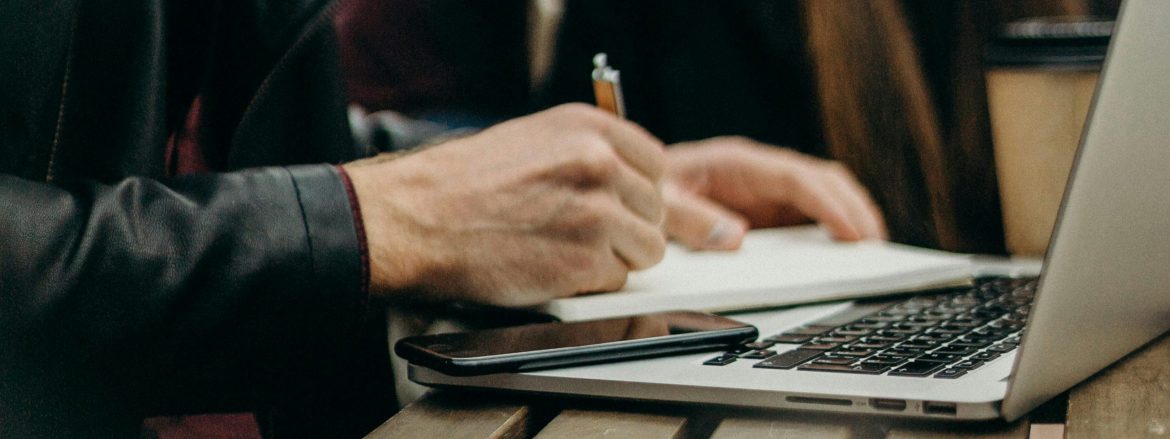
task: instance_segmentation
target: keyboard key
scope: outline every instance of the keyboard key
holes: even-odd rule
[[[859,321],[860,324],[887,324],[897,322],[902,320],[904,316],[896,315],[878,315],[864,318]]]
[[[972,356],[970,360],[976,360],[985,362],[990,361],[1000,356],[1000,354],[996,352],[982,352]]]
[[[763,349],[746,352],[739,355],[740,358],[747,359],[765,359],[772,356],[776,354],[775,351]]]
[[[974,328],[980,326],[982,326],[983,322],[978,320],[952,320],[940,325],[944,328],[969,329]]]
[[[911,317],[906,321],[913,323],[918,323],[933,324],[951,317],[951,314],[947,314],[939,315],[931,314],[937,312],[932,310],[920,315],[916,315]]]
[[[977,368],[984,364],[984,362],[979,360],[966,360],[952,365],[953,368],[957,368],[961,369],[972,370]]]
[[[930,353],[917,357],[915,361],[939,362],[942,363],[950,363],[961,359],[961,355],[948,354],[936,353]]]
[[[822,336],[814,340],[814,343],[846,343],[854,341],[859,337],[851,336]]]
[[[878,334],[881,335],[899,336],[914,335],[923,332],[924,328],[919,327],[917,328],[911,328],[891,327],[879,331]]]
[[[889,375],[894,376],[901,376],[922,377],[930,375],[939,370],[945,367],[945,363],[929,362],[922,362],[914,361],[897,367],[890,371]]]
[[[725,354],[739,356],[737,355],[742,354],[748,352],[752,350],[742,345],[733,346],[728,348],[725,352]]]
[[[962,356],[968,355],[976,351],[974,349],[968,348],[946,346],[932,351],[933,354],[938,354]]]
[[[776,343],[793,344],[801,344],[809,341],[815,336],[811,335],[783,334],[767,337],[763,340]]]
[[[925,350],[932,349],[938,347],[941,343],[934,342],[930,342],[908,341],[910,342],[905,342],[898,345],[898,349]]]
[[[843,350],[833,351],[832,355],[838,356],[859,358],[868,356],[873,354],[875,352],[871,350],[860,350],[852,349],[850,350]]]
[[[727,365],[732,363],[736,361],[738,357],[732,354],[722,354],[718,356],[710,359],[703,362],[704,365],[721,366]]]
[[[902,329],[907,329],[922,328],[934,326],[937,322],[929,321],[914,321],[908,320],[893,325],[893,328]]]
[[[984,342],[978,342],[980,343],[961,341],[962,340],[950,343],[948,346],[952,347],[959,348],[980,349],[990,345],[992,343]]]
[[[907,358],[917,357],[925,352],[921,350],[895,349],[890,349],[881,352],[882,355],[892,356],[896,357]]]
[[[1010,344],[999,344],[987,348],[987,351],[1001,353],[1006,353],[1011,351],[1015,349],[1018,345]]]
[[[927,334],[918,335],[913,338],[914,341],[919,341],[939,343],[945,342],[951,340],[956,336],[949,334],[927,333]]]
[[[892,356],[878,355],[863,360],[863,363],[878,364],[893,365],[900,364],[906,361],[906,359]]]
[[[802,365],[797,369],[802,370],[808,370],[830,372],[859,373],[860,374],[881,374],[891,367],[887,365],[860,364],[852,365],[818,364],[816,362]]]
[[[811,343],[805,344],[800,347],[802,349],[819,350],[823,351],[830,350],[838,348],[842,344],[838,343],[815,343]]]
[[[857,358],[841,357],[826,356],[822,356],[812,361],[810,364],[824,364],[845,365],[849,365],[857,362]]]
[[[807,325],[802,327],[787,331],[782,334],[786,335],[819,335],[836,328],[833,326]]]
[[[952,379],[957,378],[961,376],[966,374],[969,370],[957,368],[948,368],[934,375],[934,378]]]
[[[989,345],[1004,337],[1002,336],[990,336],[980,335],[973,333],[971,333],[959,338],[959,342],[970,343],[981,343]]]
[[[889,343],[877,343],[862,341],[863,342],[855,343],[849,345],[850,350],[851,349],[870,350],[883,349],[889,346]]]
[[[854,337],[867,335],[874,331],[870,329],[854,328],[842,328],[832,332],[831,335],[836,336],[852,336]]]
[[[754,365],[753,367],[762,368],[790,369],[800,364],[824,354],[822,350],[806,349],[801,348],[782,353],[771,357]]]
[[[758,341],[744,344],[744,347],[754,350],[759,350],[766,349],[771,347],[776,343],[765,341]]]
[[[936,334],[941,334],[958,335],[966,333],[970,331],[970,328],[961,328],[941,326],[941,327],[932,328],[930,331]]]

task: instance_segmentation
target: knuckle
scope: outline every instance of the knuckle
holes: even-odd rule
[[[560,105],[551,110],[555,114],[571,126],[578,126],[584,129],[597,129],[600,125],[600,118],[597,109],[590,105],[578,102]]]
[[[583,179],[590,182],[603,183],[614,179],[620,170],[620,159],[614,151],[605,142],[587,142],[588,147],[584,148],[574,161],[574,165]]]
[[[852,178],[852,173],[847,166],[839,161],[833,160],[826,160],[823,164],[823,169],[828,173],[835,176]]]
[[[808,171],[801,167],[797,166],[793,166],[781,175],[781,181],[783,182],[783,186],[787,188],[791,191],[797,192],[808,187],[811,179]]]
[[[566,223],[567,233],[574,241],[581,242],[594,242],[602,240],[604,236],[605,225],[607,221],[602,209],[595,206],[595,203],[591,202],[588,197],[583,197],[570,206],[570,211],[571,217]]]

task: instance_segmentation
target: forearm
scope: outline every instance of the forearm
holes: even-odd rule
[[[163,406],[162,401],[201,401],[213,406],[224,400],[264,399],[305,370],[330,370],[318,364],[333,361],[330,350],[342,350],[349,331],[362,314],[361,271],[353,219],[341,180],[330,167],[276,168],[182,179],[167,183],[131,177],[112,186],[88,185],[67,189],[0,176],[0,198],[12,206],[0,218],[0,261],[4,261],[0,298],[0,325],[7,332],[0,343],[10,354],[0,365],[45,378],[78,374],[103,378],[95,389],[62,389],[101,393],[104,386],[128,386],[117,393],[139,395],[145,407]]]

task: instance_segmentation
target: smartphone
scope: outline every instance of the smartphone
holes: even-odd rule
[[[413,364],[455,376],[463,376],[525,371],[614,361],[672,354],[723,349],[756,340],[758,332],[754,326],[724,317],[693,311],[676,311],[588,321],[543,323],[477,331],[407,337],[395,344],[395,353]]]

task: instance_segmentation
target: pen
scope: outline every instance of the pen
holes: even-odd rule
[[[593,63],[595,67],[592,72],[592,79],[596,102],[598,107],[611,112],[619,117],[625,118],[625,109],[623,96],[621,91],[619,71],[608,66],[606,53],[598,53],[593,58]]]

